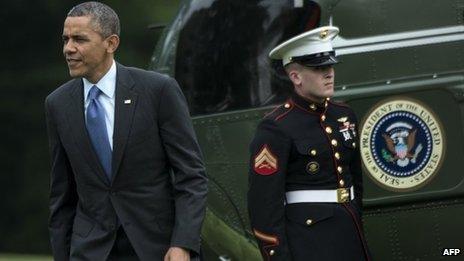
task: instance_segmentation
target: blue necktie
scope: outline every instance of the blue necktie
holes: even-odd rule
[[[98,100],[98,96],[103,92],[95,85],[91,87],[88,95],[88,99],[90,100],[89,104],[87,108],[86,123],[88,132],[94,149],[107,176],[110,181],[111,179],[111,170],[112,152],[108,138],[108,137],[105,119],[104,109]]]

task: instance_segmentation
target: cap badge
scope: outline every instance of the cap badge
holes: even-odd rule
[[[320,32],[320,38],[322,39],[326,38],[328,34],[328,30],[324,30]]]

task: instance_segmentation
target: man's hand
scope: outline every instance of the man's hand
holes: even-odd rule
[[[164,258],[164,261],[190,261],[190,256],[189,251],[179,247],[170,247],[166,254]]]

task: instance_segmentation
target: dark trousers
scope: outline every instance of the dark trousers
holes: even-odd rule
[[[108,261],[137,261],[139,260],[122,226],[121,225],[117,232],[117,236],[112,249],[108,257]]]

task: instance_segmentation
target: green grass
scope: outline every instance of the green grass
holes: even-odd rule
[[[0,254],[0,261],[51,261],[53,260],[52,257],[48,256],[40,255],[28,255],[10,254]]]

